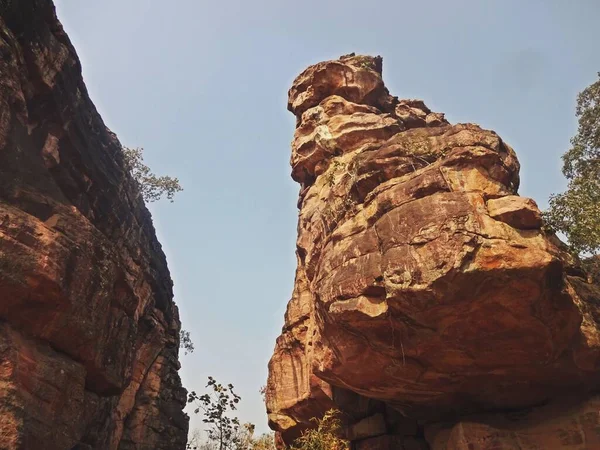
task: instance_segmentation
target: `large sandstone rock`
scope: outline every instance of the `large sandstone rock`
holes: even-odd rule
[[[435,424],[427,428],[426,433],[432,450],[532,450],[536,449],[561,450],[591,450],[600,448],[600,398],[595,396],[587,400],[572,399],[557,401],[548,405],[510,413],[482,414],[463,418],[460,422]]]
[[[0,418],[0,449],[184,449],[188,419],[182,411],[186,395],[177,373],[180,324],[165,257],[156,238],[150,215],[124,165],[120,144],[103,123],[88,95],[82,79],[79,60],[55,13],[51,0],[0,1]]]
[[[558,240],[542,231],[539,211],[534,201],[518,197],[519,164],[513,149],[495,133],[473,124],[449,124],[440,113],[431,112],[420,100],[399,100],[389,95],[381,80],[382,59],[350,55],[309,67],[295,81],[289,93],[289,109],[298,117],[292,148],[292,177],[300,183],[296,284],[269,367],[267,406],[271,425],[288,444],[310,425],[310,419],[335,406],[345,412],[350,437],[355,436],[355,424],[382,411],[393,411],[420,424],[412,445],[422,446],[423,425],[449,417],[484,411],[526,408],[565,393],[586,393],[600,386],[599,291],[574,264]],[[394,438],[372,436],[369,444],[361,431],[359,448],[401,448]],[[387,425],[387,434],[406,434]]]

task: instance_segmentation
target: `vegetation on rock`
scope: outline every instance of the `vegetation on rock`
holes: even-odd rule
[[[164,196],[172,202],[176,193],[183,190],[178,179],[168,176],[158,176],[154,174],[148,166],[144,164],[143,157],[143,148],[133,148],[123,147],[123,154],[127,165],[133,177],[137,181],[141,193],[145,202],[152,202],[160,200]]]
[[[190,332],[183,329],[180,329],[180,349],[184,349],[184,351],[186,355],[189,353],[193,353],[193,352],[195,348],[190,336]]]
[[[315,428],[304,431],[300,438],[298,438],[292,448],[294,450],[349,450],[349,442],[339,437],[342,427],[339,411],[333,409],[326,412],[322,419],[312,418],[316,425]]]

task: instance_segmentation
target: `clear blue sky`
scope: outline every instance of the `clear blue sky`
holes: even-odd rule
[[[574,110],[576,93],[594,81],[600,66],[600,2],[596,0],[425,1],[283,0],[176,0],[169,2],[154,0],[57,0],[58,15],[79,52],[88,89],[107,125],[116,132],[125,146],[144,146],[146,161],[156,172],[179,177],[184,189],[173,204],[167,202],[150,205],[159,236],[167,255],[184,327],[190,331],[196,347],[194,354],[182,357],[182,377],[186,388],[201,391],[208,375],[235,385],[243,398],[239,418],[256,423],[260,431],[266,430],[266,417],[258,389],[265,384],[268,360],[283,322],[283,314],[294,283],[297,187],[289,177],[289,146],[294,128],[293,116],[286,111],[286,94],[295,76],[309,64],[353,52],[384,56],[384,79],[393,96],[424,99],[430,108],[445,113],[451,122],[474,122],[497,131],[517,152],[522,164],[522,195],[531,196],[544,208],[549,194],[565,187],[559,160],[576,128]],[[200,426],[199,418],[192,419],[192,426]]]

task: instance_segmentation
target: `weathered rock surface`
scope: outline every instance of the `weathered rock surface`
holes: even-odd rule
[[[464,449],[485,450],[531,450],[535,449],[570,450],[587,450],[600,448],[600,398],[596,396],[586,400],[574,399],[558,401],[546,406],[511,413],[491,414],[483,414],[473,417],[467,417],[456,423],[444,423],[431,426],[426,432],[432,450],[460,450]]]
[[[538,229],[543,225],[541,215],[536,203],[532,199],[515,196],[506,196],[500,198],[487,200],[487,206],[490,217],[504,222],[517,229]]]
[[[0,3],[0,449],[37,449],[184,449],[187,435],[187,416],[182,412],[186,396],[178,375],[179,319],[165,257],[156,238],[151,218],[125,166],[120,144],[104,124],[89,97],[82,79],[79,60],[58,19],[51,0],[20,0]]]
[[[423,427],[445,419],[485,411],[520,410],[568,393],[586,395],[600,385],[599,289],[574,264],[557,239],[544,233],[536,202],[518,196],[519,164],[514,151],[495,133],[473,124],[449,124],[442,114],[433,112],[420,100],[400,100],[389,95],[381,79],[382,59],[350,55],[309,67],[295,81],[289,92],[289,108],[297,117],[291,160],[293,178],[301,184],[297,247],[298,264],[294,291],[286,312],[285,323],[269,365],[267,404],[271,427],[289,444],[314,418],[333,406],[345,413],[349,436],[356,440],[359,449],[425,447]],[[453,448],[497,448],[458,443]],[[386,420],[385,435],[376,416],[382,412]]]

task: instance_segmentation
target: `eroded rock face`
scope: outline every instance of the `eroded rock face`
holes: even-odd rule
[[[372,436],[370,445],[361,430],[361,448],[400,448],[423,445],[423,424],[470,413],[530,407],[566,392],[589,392],[600,385],[598,358],[600,354],[598,291],[573,264],[557,239],[544,233],[536,202],[518,196],[519,164],[514,151],[495,133],[473,124],[449,124],[442,114],[433,112],[420,100],[400,100],[389,95],[381,79],[382,59],[350,55],[309,67],[295,81],[289,92],[289,109],[298,117],[292,148],[292,177],[300,183],[296,284],[269,368],[267,406],[271,425],[288,444],[310,425],[309,419],[334,406],[346,414],[350,437],[356,432],[355,424],[384,410],[387,434],[413,436],[409,439]],[[414,432],[394,431],[389,418],[396,414],[412,421]]]
[[[492,449],[509,450],[528,449],[577,450],[590,450],[600,448],[600,398],[596,396],[587,399],[568,399],[558,400],[546,406],[508,413],[484,414],[466,417],[455,423],[442,423],[429,426],[426,432],[432,450],[457,450],[470,449],[481,450]]]
[[[21,0],[0,3],[0,355],[0,448],[12,449],[184,449],[187,435],[187,416],[182,412],[186,395],[177,373],[180,324],[165,257],[156,238],[151,218],[125,166],[118,140],[105,126],[87,95],[77,55],[56,16],[51,0]]]

